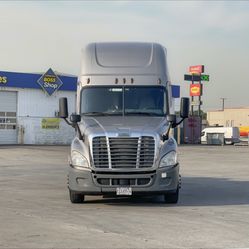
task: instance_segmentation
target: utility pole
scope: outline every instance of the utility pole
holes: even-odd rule
[[[220,98],[222,101],[222,111],[224,111],[225,106],[225,102],[226,98]]]

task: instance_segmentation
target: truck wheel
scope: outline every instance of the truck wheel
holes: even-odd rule
[[[83,203],[84,201],[84,195],[73,191],[69,190],[70,200],[72,203]]]
[[[174,204],[178,202],[179,192],[179,188],[177,188],[176,192],[170,193],[165,194],[164,197],[164,202],[168,204]]]

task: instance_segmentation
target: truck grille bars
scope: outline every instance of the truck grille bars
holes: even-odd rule
[[[139,137],[120,137],[110,138],[103,136],[99,137],[95,137],[92,142],[93,146],[92,150],[93,152],[93,160],[95,168],[106,169],[106,168],[119,169],[127,169],[146,168],[150,168],[153,166],[155,149],[155,142],[153,137],[145,136]]]

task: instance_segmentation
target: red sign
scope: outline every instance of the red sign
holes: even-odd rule
[[[190,66],[189,69],[189,73],[194,74],[199,74],[204,73],[204,65],[198,65],[194,66]]]
[[[190,84],[190,96],[201,96],[202,94],[202,89],[201,84]]]

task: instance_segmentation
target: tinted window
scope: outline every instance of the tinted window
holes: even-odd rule
[[[126,115],[144,115],[159,116],[163,116],[167,113],[166,99],[166,95],[165,88],[161,86],[151,87],[133,87],[135,86],[127,87],[111,87],[106,86],[102,87],[89,87],[82,90],[81,97],[81,113],[87,115],[122,115],[123,113]],[[124,102],[124,108],[122,107]]]
[[[123,100],[123,89],[119,87],[120,88],[110,87],[93,87],[89,88],[85,88],[82,92],[81,101],[81,113],[84,114],[98,113],[115,114],[122,114],[123,104],[122,106]]]

